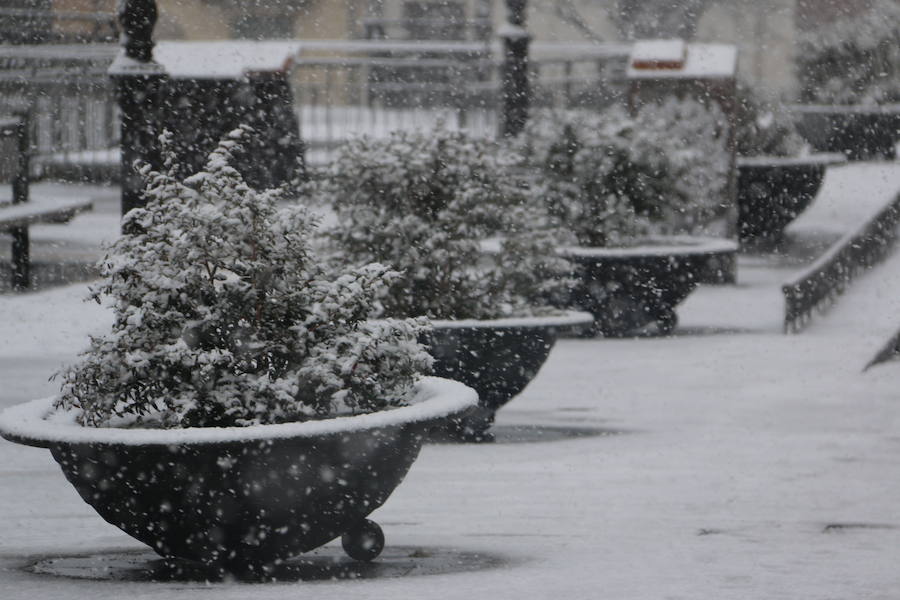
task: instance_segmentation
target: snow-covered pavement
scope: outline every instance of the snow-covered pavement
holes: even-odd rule
[[[426,446],[404,483],[373,517],[385,528],[389,546],[420,557],[481,555],[484,569],[431,575],[409,574],[364,580],[262,584],[134,583],[71,579],[31,573],[24,568],[40,559],[77,555],[108,556],[143,547],[101,519],[78,498],[46,451],[0,442],[0,599],[98,598],[357,598],[688,599],[896,599],[900,594],[900,362],[889,362],[862,373],[862,368],[900,324],[900,251],[857,281],[841,301],[800,335],[782,335],[779,285],[797,267],[760,257],[742,257],[737,286],[701,288],[679,309],[681,324],[674,337],[619,340],[561,340],[536,380],[498,416],[503,432],[517,425],[593,429],[606,434],[542,442],[535,431],[522,443]],[[77,285],[21,296],[0,296],[0,407],[54,392],[46,377],[79,349],[87,332],[107,323],[101,307],[80,302],[86,287]]]

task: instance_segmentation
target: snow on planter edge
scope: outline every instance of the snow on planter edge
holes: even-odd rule
[[[411,405],[367,414],[331,418],[326,420],[221,428],[143,429],[97,428],[80,426],[75,422],[76,412],[54,412],[52,407],[53,397],[39,399],[8,408],[0,414],[0,435],[11,441],[41,447],[56,443],[85,444],[154,445],[201,444],[258,441],[273,439],[300,438],[340,434],[438,419],[474,406],[478,400],[477,392],[459,382],[435,377],[424,377],[417,385],[417,392]]]
[[[549,327],[573,327],[593,323],[593,316],[586,312],[578,311],[567,311],[556,314],[490,319],[481,320],[475,319],[445,320],[430,320],[431,325],[437,329],[486,328],[526,328]]]
[[[622,247],[595,247],[567,246],[558,248],[558,252],[563,256],[594,257],[622,257],[654,255],[688,255],[712,253],[735,252],[739,249],[736,241],[722,238],[691,236],[661,236],[659,237],[649,237],[634,245]]]
[[[846,163],[847,159],[845,155],[838,153],[811,153],[811,154],[789,157],[783,157],[764,155],[741,157],[737,157],[737,167],[775,167],[799,165],[823,165],[828,166]]]

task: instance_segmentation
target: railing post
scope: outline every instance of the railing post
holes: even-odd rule
[[[28,113],[18,113],[15,134],[17,152],[15,172],[12,183],[12,204],[26,203],[29,199],[30,141],[29,135],[30,129],[30,119]],[[30,244],[28,226],[14,227],[10,231],[12,239],[11,249],[12,261],[12,285],[14,290],[21,291],[28,289],[30,285]]]
[[[162,67],[153,61],[153,46],[152,33],[157,17],[156,0],[120,0],[118,14],[121,30],[120,42],[124,50],[109,69],[116,89],[116,96],[121,112],[120,144],[121,148],[121,207],[123,215],[132,209],[143,205],[143,180],[135,170],[135,162],[147,162],[154,168],[162,168],[158,137],[160,133],[161,92],[165,77]]]
[[[506,0],[508,11],[508,23],[498,31],[499,37],[503,40],[504,58],[502,69],[502,109],[501,136],[512,137],[521,132],[527,122],[531,98],[531,93],[528,76],[528,57],[531,38],[525,27],[527,0]]]

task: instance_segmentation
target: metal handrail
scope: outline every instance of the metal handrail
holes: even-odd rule
[[[795,277],[781,286],[785,300],[784,333],[800,333],[810,321],[814,311],[822,311],[835,302],[837,298],[862,271],[872,267],[884,257],[897,235],[897,227],[900,222],[900,193],[893,200],[859,226],[834,243],[824,254]]]

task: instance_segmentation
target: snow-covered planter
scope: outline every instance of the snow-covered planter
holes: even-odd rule
[[[798,75],[802,85],[801,101],[805,104],[794,109],[801,132],[817,151],[843,152],[852,160],[872,158],[894,158],[900,133],[900,27],[900,5],[894,0],[873,0],[866,9],[834,20],[804,33],[799,39],[797,57]]]
[[[545,229],[535,193],[513,174],[517,156],[491,142],[440,129],[429,133],[398,132],[384,140],[354,139],[343,146],[315,193],[319,201],[334,210],[337,224],[328,234],[328,241],[338,264],[362,264],[377,260],[401,272],[381,301],[385,317],[422,317],[453,321],[465,319],[474,329],[476,321],[560,314],[558,310],[538,305],[547,291],[559,283],[554,276],[566,266],[554,253],[554,237]],[[466,437],[482,439],[497,409],[522,387],[514,383],[502,401],[493,390],[512,368],[491,374],[492,382],[473,377],[482,400],[481,417],[451,426]],[[436,359],[436,373],[458,372],[461,358],[435,348],[445,336],[441,325],[436,332],[422,335]],[[452,346],[461,354],[491,356],[497,336],[487,334],[468,338],[465,344]],[[524,342],[533,346],[552,345],[558,327],[533,327],[526,328],[537,341]],[[486,251],[483,243],[493,239],[492,251]],[[533,376],[538,368],[530,366],[526,371]]]
[[[418,440],[428,423],[474,406],[474,393],[453,384],[420,382],[432,361],[417,339],[428,330],[424,319],[369,319],[396,272],[374,263],[335,273],[317,259],[309,242],[316,222],[303,207],[281,203],[278,190],[254,191],[230,163],[247,131],[239,128],[210,154],[204,170],[180,181],[170,152],[166,173],[143,171],[148,182],[146,207],[126,214],[123,235],[111,246],[102,266],[104,280],[92,290],[94,299],[109,303],[114,316],[112,332],[92,338],[80,361],[60,372],[61,391],[24,430],[15,417],[32,413],[14,411],[3,418],[2,433],[12,439],[49,447],[72,483],[103,517],[165,556],[199,560],[221,569],[259,572],[271,564],[351,530],[350,553],[369,560],[381,551],[378,539],[369,553],[353,542],[366,543],[359,527],[379,538],[377,526],[360,523],[400,481],[418,451]]]
[[[593,333],[611,337],[631,334],[649,324],[655,324],[661,334],[670,334],[678,324],[675,308],[699,283],[728,283],[732,281],[736,265],[737,244],[731,240],[693,236],[667,236],[647,239],[631,247],[608,248],[586,247],[564,247],[559,251],[577,266],[582,275],[564,300],[591,312],[595,318]]]
[[[559,335],[582,330],[592,323],[592,316],[577,312],[570,312],[565,314],[489,320],[432,320],[432,329],[422,337],[435,360],[433,368],[435,375],[461,382],[476,390],[479,396],[478,407],[461,418],[453,420],[452,433],[468,440],[483,441],[492,439],[489,429],[498,410],[522,391],[537,374],[549,355]]]
[[[522,149],[535,186],[546,199],[550,219],[566,233],[561,253],[575,265],[576,284],[566,293],[556,295],[556,303],[590,311],[595,317],[595,331],[607,335],[625,335],[654,320],[667,333],[675,324],[673,307],[708,273],[719,273],[711,281],[733,278],[733,261],[719,261],[717,252],[707,258],[718,265],[709,269],[702,260],[679,261],[671,257],[684,249],[688,237],[702,231],[721,214],[728,167],[724,118],[716,107],[708,108],[695,101],[670,99],[660,106],[650,104],[633,117],[618,108],[602,114],[556,112],[533,120],[517,143]],[[587,257],[628,256],[627,264],[636,266],[608,268],[608,262]],[[704,248],[708,240],[702,237],[693,243]]]
[[[49,449],[69,481],[100,516],[163,556],[194,560],[228,573],[263,577],[271,566],[341,536],[346,552],[358,560],[371,560],[379,554],[385,542],[379,526],[365,517],[384,503],[407,473],[429,431],[451,415],[460,414],[476,404],[476,392],[458,383],[436,378],[423,378],[416,386],[408,406],[373,413],[313,421],[233,427],[168,429],[85,427],[78,422],[78,412],[55,407],[54,398],[38,400],[8,409],[0,417],[0,435],[12,441]]]
[[[896,148],[900,135],[900,102],[873,106],[849,106],[809,104],[792,106],[798,129],[815,151],[831,153],[844,153],[849,160],[896,159]]]
[[[792,117],[785,108],[768,104],[757,98],[747,89],[742,89],[739,95],[736,136],[737,154],[737,196],[738,216],[737,227],[739,239],[746,245],[770,246],[780,240],[785,227],[809,205],[819,189],[827,166],[845,161],[844,155],[835,153],[810,153],[808,144],[797,130]]]
[[[769,156],[738,157],[737,162],[738,177],[737,181],[738,227],[739,238],[743,244],[769,246],[781,240],[785,227],[807,208],[820,188],[826,170],[829,165],[839,164],[847,160],[842,153],[815,153],[791,157]]]

